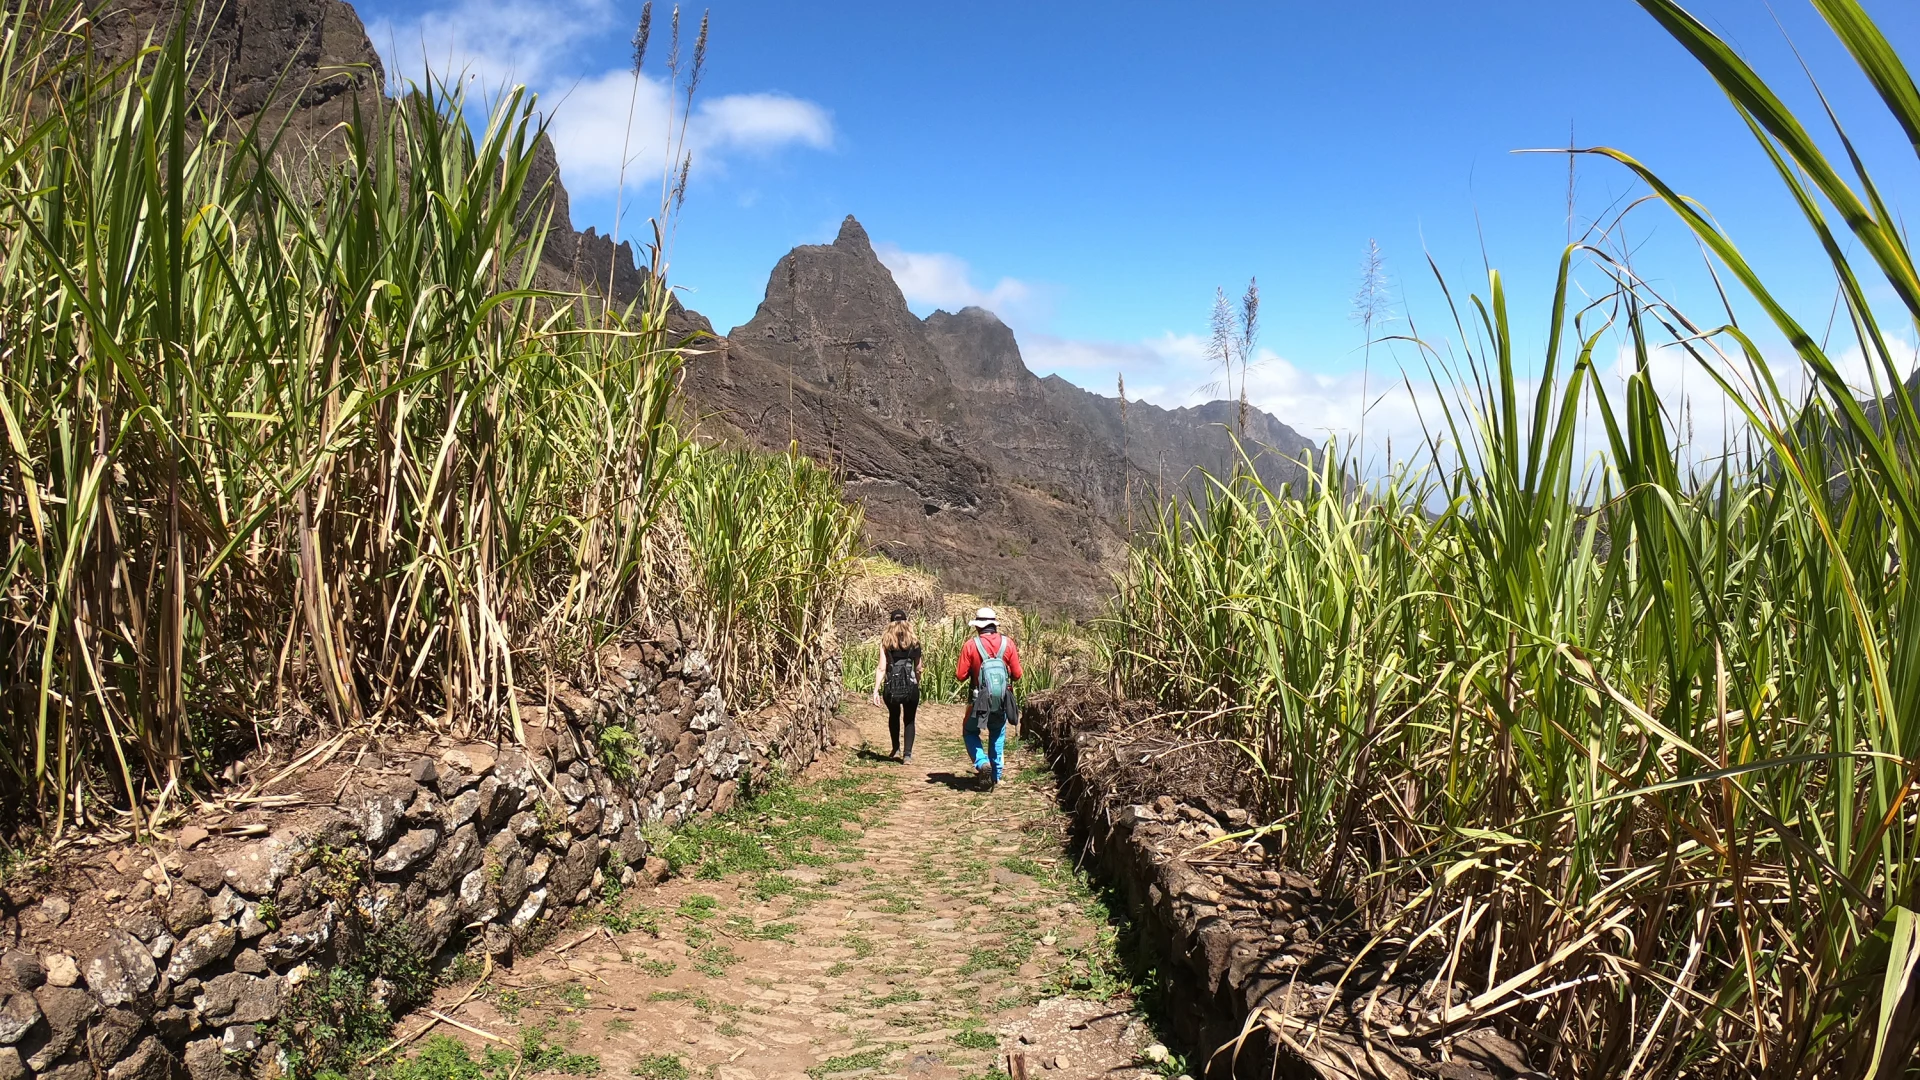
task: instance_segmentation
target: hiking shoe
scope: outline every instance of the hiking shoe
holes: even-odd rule
[[[901,757],[901,764],[911,764],[913,760],[912,753],[907,753]]]
[[[977,784],[985,790],[991,790],[993,782],[991,766],[985,762],[975,766],[975,775]]]

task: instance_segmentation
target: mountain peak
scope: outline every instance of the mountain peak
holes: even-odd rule
[[[851,253],[872,255],[873,251],[868,234],[864,228],[850,213],[844,220],[832,246],[850,251]]]

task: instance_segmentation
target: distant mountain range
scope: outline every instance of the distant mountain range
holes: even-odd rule
[[[952,588],[1083,612],[1097,608],[1124,553],[1129,492],[1137,515],[1153,513],[1162,500],[1194,489],[1201,468],[1218,473],[1234,464],[1238,404],[1224,400],[1174,411],[1139,402],[1121,402],[1028,370],[1012,331],[991,313],[977,307],[916,318],[859,223],[849,215],[833,244],[798,246],[776,264],[754,319],[705,345],[688,367],[686,395],[707,426],[771,449],[792,443],[841,472],[849,494],[867,508],[869,540],[877,550],[938,572]],[[1244,442],[1260,475],[1272,485],[1300,479],[1300,459],[1316,445],[1262,410],[1250,410]],[[705,322],[688,312],[689,329]]]
[[[700,430],[773,450],[796,445],[842,475],[848,495],[865,506],[873,548],[938,573],[951,589],[1087,614],[1109,594],[1110,575],[1122,566],[1130,496],[1135,520],[1157,512],[1164,499],[1196,489],[1200,469],[1218,472],[1233,465],[1237,403],[1221,401],[1175,410],[1103,396],[1028,370],[1011,329],[977,306],[917,319],[859,223],[849,215],[833,244],[796,247],[775,266],[755,318],[720,338],[701,315],[675,307],[676,326],[697,342],[685,379],[686,400]],[[220,71],[237,116],[259,112],[277,83],[290,109],[291,133],[313,143],[385,89],[384,70],[357,14],[345,0],[242,0],[193,8],[210,69]],[[570,204],[551,145],[542,139],[529,183],[552,200],[552,224],[536,279],[541,286],[570,291],[583,282],[622,302],[635,297],[645,278],[629,244],[571,225]],[[129,55],[178,8],[177,0],[95,0],[98,41],[109,55]],[[1244,439],[1261,476],[1273,485],[1300,477],[1298,459],[1316,445],[1263,411],[1251,410]]]

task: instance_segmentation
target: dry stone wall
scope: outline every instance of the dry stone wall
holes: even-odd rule
[[[298,795],[263,795],[216,831],[190,823],[156,844],[86,851],[6,889],[0,915],[0,1080],[233,1080],[274,1077],[285,1068],[273,1027],[300,986],[328,966],[351,961],[382,933],[397,933],[424,957],[459,948],[504,958],[590,900],[606,879],[664,878],[667,866],[649,838],[698,814],[723,811],[776,770],[803,767],[828,745],[838,677],[834,671],[778,709],[743,717],[730,711],[701,652],[652,642],[608,655],[592,692],[559,687],[548,701],[523,703],[524,748],[428,739],[337,758],[303,776]],[[618,761],[596,751],[599,732],[613,724],[625,730]]]
[[[1426,971],[1403,965],[1369,942],[1370,932],[1346,901],[1323,895],[1317,883],[1247,837],[1254,820],[1246,808],[1245,766],[1229,760],[1195,760],[1210,744],[1151,719],[1158,710],[1148,703],[1119,702],[1083,683],[1036,696],[1023,706],[1022,732],[1042,746],[1060,779],[1063,804],[1072,811],[1083,863],[1112,884],[1166,983],[1163,1018],[1187,1050],[1191,1074],[1206,1080],[1341,1077],[1375,1080],[1436,1076],[1457,1080],[1502,1080],[1531,1075],[1526,1052],[1491,1026],[1469,1026],[1438,1040],[1387,1037],[1396,1024],[1415,1025]]]

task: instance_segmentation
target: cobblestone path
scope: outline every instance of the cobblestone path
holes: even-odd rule
[[[1106,911],[1068,864],[1051,777],[1030,747],[1009,751],[1009,779],[994,793],[975,791],[958,736],[958,707],[925,708],[913,765],[886,760],[885,713],[862,702],[847,706],[840,748],[807,776],[748,813],[690,829],[669,850],[695,862],[663,886],[634,889],[607,907],[607,932],[589,937],[591,923],[566,928],[547,949],[496,973],[451,1016],[472,1031],[445,1024],[436,1029],[480,1050],[489,1043],[479,1032],[519,1047],[547,1042],[546,1068],[614,1077],[820,1080],[827,1077],[892,1076],[939,1078],[1003,1075],[1012,1054],[1023,1054],[1029,1075],[1061,1078],[1154,1076],[1143,1052],[1154,1041],[1128,996]],[[442,993],[442,1010],[468,993],[456,986]]]

